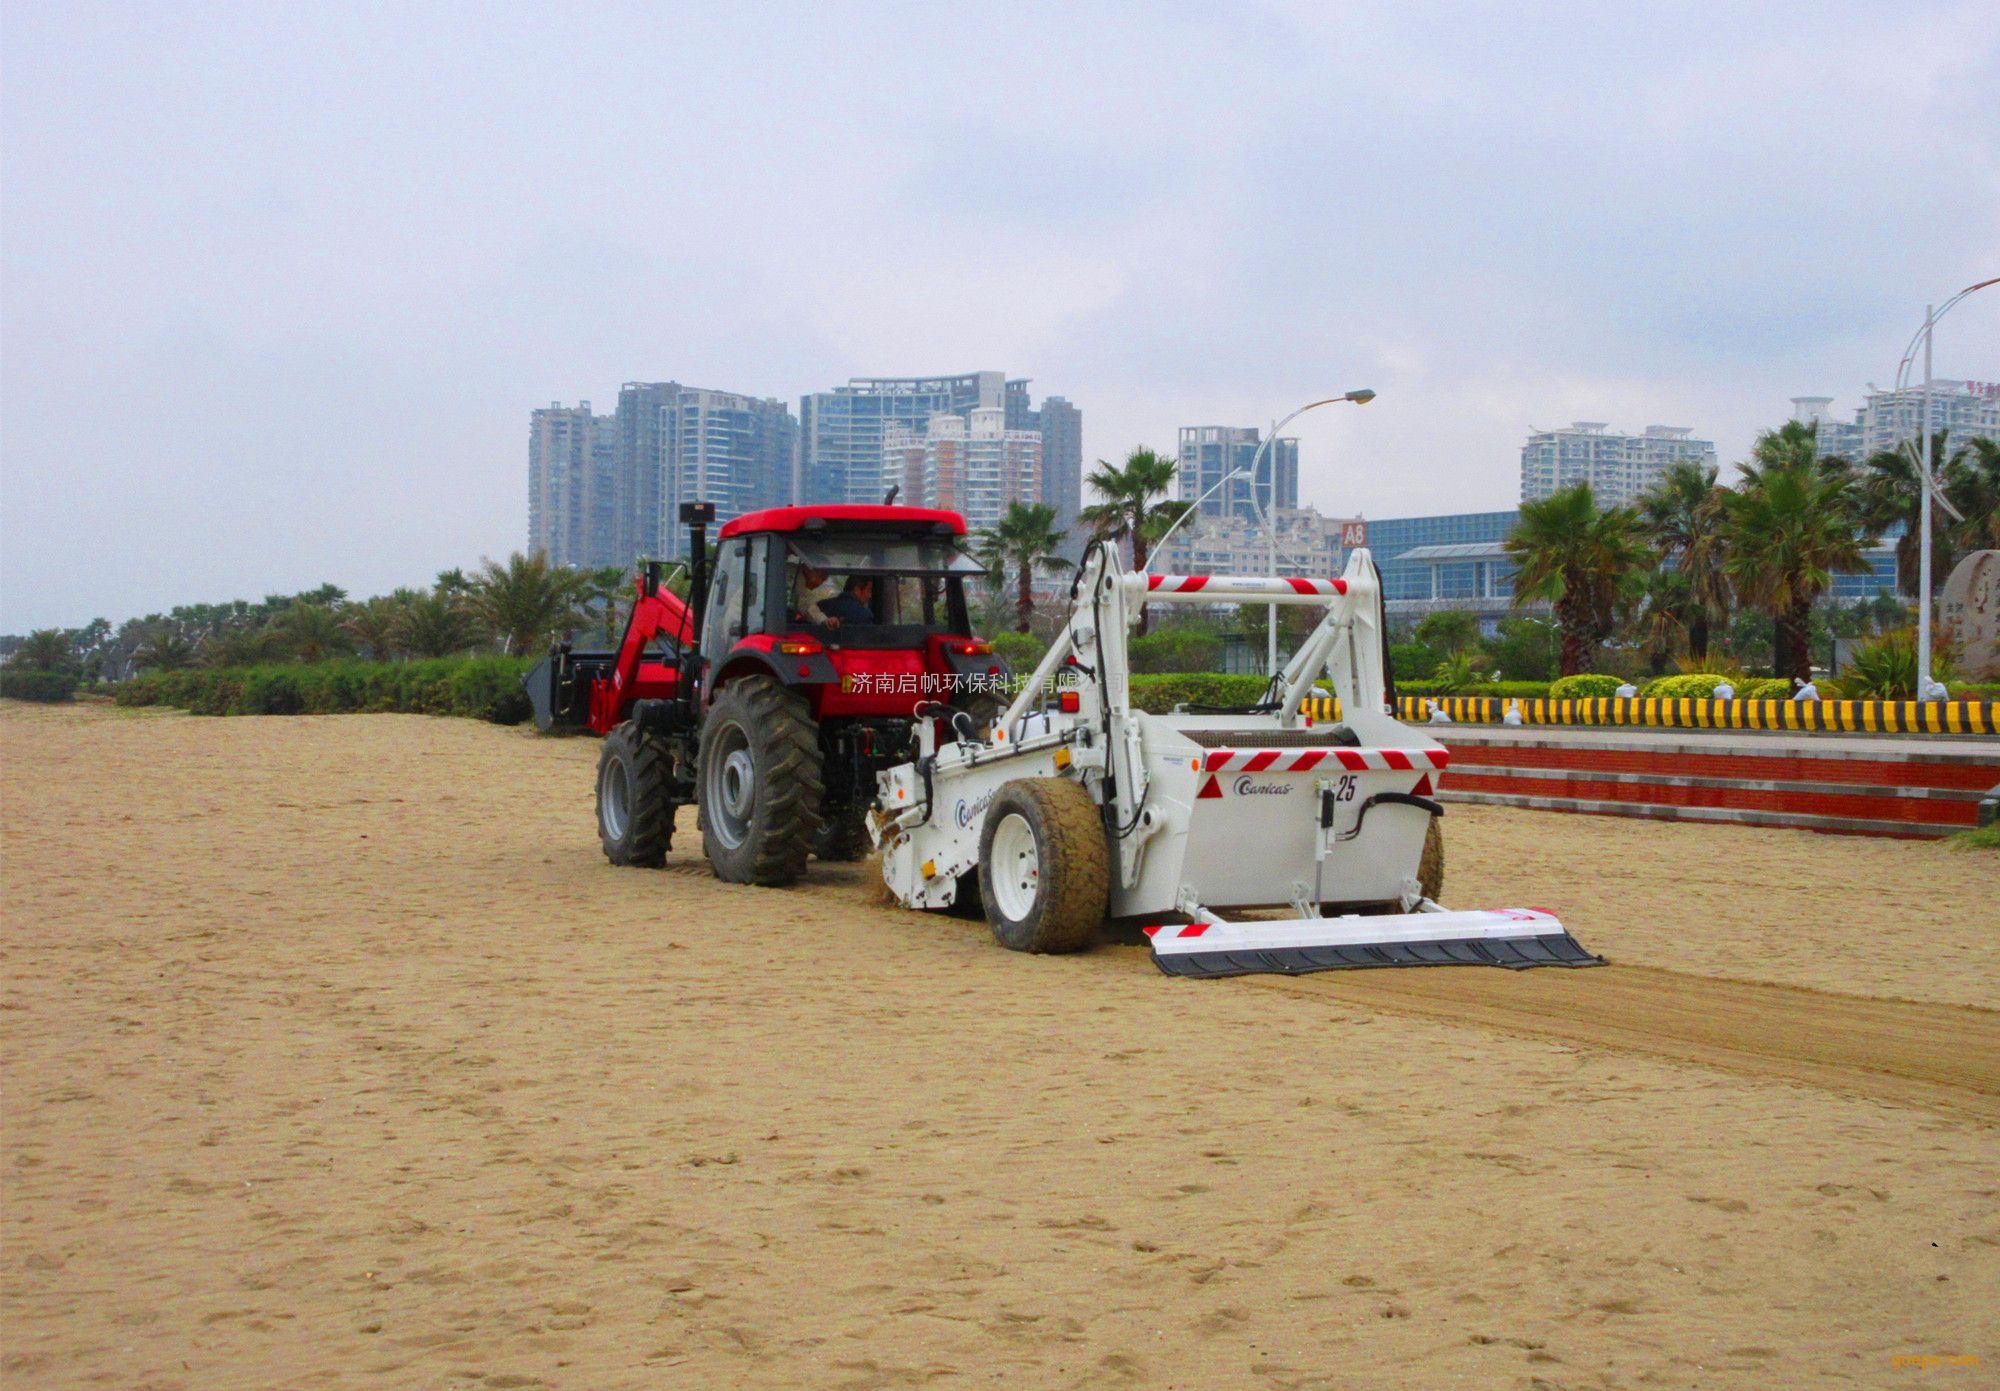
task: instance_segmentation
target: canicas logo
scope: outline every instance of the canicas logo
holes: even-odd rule
[[[1246,775],[1237,779],[1234,784],[1234,790],[1237,795],[1270,795],[1283,796],[1290,795],[1293,790],[1291,784],[1279,782],[1259,782]]]
[[[985,810],[995,794],[990,792],[983,796],[969,800],[961,799],[955,804],[954,815],[956,823],[961,829],[966,828]]]

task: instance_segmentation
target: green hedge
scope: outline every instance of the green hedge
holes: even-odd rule
[[[44,703],[57,703],[72,700],[79,679],[74,674],[63,672],[0,668],[0,697]]]
[[[113,690],[116,703],[127,706],[164,705],[203,715],[387,713],[411,713],[473,717],[501,724],[518,724],[532,714],[521,680],[536,659],[484,656],[391,663],[352,660],[147,673],[122,682]]]
[[[1542,698],[1549,695],[1551,682],[1546,681],[1503,681],[1495,682],[1476,679],[1466,686],[1451,690],[1443,689],[1440,683],[1428,680],[1399,680],[1395,683],[1398,696],[1433,696],[1456,695],[1468,697],[1519,698],[1525,699]]]
[[[1268,685],[1268,679],[1260,675],[1236,675],[1216,673],[1172,673],[1164,674],[1134,675],[1129,679],[1133,702],[1141,710],[1156,714],[1169,713],[1176,703],[1186,703],[1223,706],[1243,706],[1257,702]]]
[[[1615,696],[1620,687],[1627,683],[1621,678],[1613,675],[1597,674],[1578,674],[1560,678],[1550,685],[1547,694],[1551,699],[1583,699]]]

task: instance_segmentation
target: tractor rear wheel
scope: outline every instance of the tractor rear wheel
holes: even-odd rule
[[[996,939],[1011,950],[1056,954],[1081,950],[1092,944],[1107,912],[1109,880],[1109,849],[1099,808],[1081,784],[1054,776],[1013,781],[999,789],[987,811],[981,837],[979,886],[987,920]]]
[[[1440,818],[1431,817],[1420,858],[1418,873],[1420,890],[1424,897],[1434,902],[1441,902],[1445,870],[1443,837]]]
[[[728,882],[783,887],[804,875],[814,836],[819,829],[823,779],[818,731],[805,699],[766,676],[749,676],[731,683],[717,696],[703,723],[698,756],[699,815],[706,854],[714,874]]]
[[[634,721],[625,721],[606,735],[600,750],[596,794],[598,827],[604,855],[613,865],[660,867],[671,844],[675,808],[669,797],[672,756],[663,741],[645,736]]]

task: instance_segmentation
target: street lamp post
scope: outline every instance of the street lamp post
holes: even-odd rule
[[[1146,570],[1150,571],[1155,561],[1163,554],[1166,542],[1176,530],[1198,511],[1202,502],[1229,483],[1254,476],[1249,469],[1237,469],[1221,478],[1196,498],[1181,515],[1154,544],[1149,553]]]
[[[1927,306],[1926,318],[1899,363],[1895,384],[1899,412],[1919,343],[1922,347],[1924,380],[1920,418],[1921,454],[1912,449],[1920,479],[1918,633],[1917,667],[1914,676],[1916,698],[1924,699],[1931,681],[1932,513],[1934,504],[1945,508],[1956,520],[1964,520],[1955,507],[1937,493],[1932,422],[1933,383],[1932,348],[1935,325],[1945,314],[1974,292],[2000,283],[1998,276],[1967,286],[1938,307]]]
[[[1364,388],[1346,392],[1342,395],[1313,402],[1299,408],[1273,425],[1270,436],[1261,444],[1251,463],[1252,499],[1265,523],[1269,539],[1270,573],[1275,577],[1277,568],[1277,536],[1275,528],[1275,470],[1270,505],[1267,509],[1255,490],[1258,466],[1265,453],[1271,449],[1283,427],[1307,412],[1322,406],[1344,402],[1363,405],[1375,398],[1376,393],[1371,389]],[[1278,673],[1277,648],[1277,604],[1268,605],[1268,674],[1274,676]]]

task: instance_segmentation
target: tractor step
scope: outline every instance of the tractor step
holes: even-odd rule
[[[1155,963],[1165,974],[1189,977],[1213,977],[1260,973],[1300,974],[1326,970],[1405,966],[1484,965],[1515,969],[1543,966],[1585,967],[1603,964],[1603,959],[1583,949],[1553,914],[1531,908],[1464,911],[1439,910],[1396,915],[1227,921],[1206,913],[1202,922],[1145,927]]]

